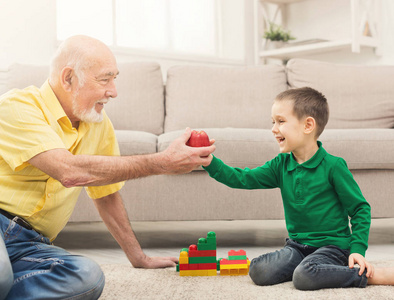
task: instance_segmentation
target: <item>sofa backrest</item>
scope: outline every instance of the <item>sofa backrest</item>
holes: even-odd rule
[[[364,66],[336,64],[302,59],[291,59],[287,64],[287,71],[288,81],[290,88],[296,88],[308,86],[318,90],[324,94],[328,100],[330,111],[330,116],[327,128],[339,129],[364,128],[394,128],[394,99],[393,90],[394,66]]]
[[[119,75],[116,80],[118,96],[105,106],[106,111],[114,125],[115,129],[124,130],[132,130],[149,132],[158,135],[163,133],[164,119],[164,88],[162,75],[160,65],[156,63],[144,62],[128,63],[118,64],[119,71]]]
[[[166,105],[165,132],[182,129],[189,127],[194,129],[207,128],[224,128],[228,127],[239,128],[262,128],[267,129],[271,128],[271,107],[274,99],[277,94],[287,89],[286,75],[284,67],[277,65],[269,65],[253,67],[213,67],[191,66],[178,66],[170,68],[167,73],[166,92]]]
[[[120,63],[118,66],[120,73],[116,80],[116,84],[118,93],[118,97],[112,100],[105,106],[105,110],[110,118],[115,128],[121,130],[130,130],[150,132],[157,135],[163,133],[164,119],[164,90],[161,69],[157,63],[139,63]],[[33,85],[40,87],[48,77],[49,73],[49,66],[42,66],[19,64],[15,64],[10,66],[7,70],[0,72],[0,95],[14,88],[24,88],[28,86]]]

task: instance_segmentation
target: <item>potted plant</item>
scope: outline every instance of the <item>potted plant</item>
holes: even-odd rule
[[[265,40],[265,48],[279,48],[284,46],[287,41],[291,40],[296,40],[294,39],[296,38],[291,35],[290,31],[283,29],[280,25],[270,22],[269,28],[264,33],[263,37]]]

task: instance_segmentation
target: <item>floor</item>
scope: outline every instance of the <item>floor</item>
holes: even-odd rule
[[[181,249],[186,248],[191,244],[196,244],[200,237],[206,237],[207,231],[215,231],[217,236],[217,257],[226,258],[228,250],[245,250],[249,259],[253,258],[267,252],[279,249],[283,246],[286,235],[284,220],[266,220],[264,221],[187,221],[177,222],[173,221],[159,222],[131,222],[133,229],[145,253],[151,256],[178,256]],[[103,223],[99,222],[92,223],[69,223],[55,241],[55,245],[62,247],[73,253],[87,256],[102,264],[125,264],[129,262],[126,257]],[[370,232],[369,247],[366,256],[369,261],[384,260],[394,260],[394,218],[387,219],[373,219]]]

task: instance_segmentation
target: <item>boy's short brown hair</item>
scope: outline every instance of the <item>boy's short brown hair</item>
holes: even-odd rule
[[[294,104],[293,109],[295,116],[299,119],[310,116],[314,118],[317,124],[316,137],[317,138],[321,135],[328,121],[329,115],[329,109],[328,105],[327,100],[324,95],[316,90],[309,87],[305,87],[301,88],[291,89],[285,91],[281,93],[276,97],[275,101],[288,100],[293,101]]]

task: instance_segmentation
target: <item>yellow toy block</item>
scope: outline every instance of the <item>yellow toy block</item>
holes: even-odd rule
[[[233,276],[244,275],[248,275],[248,269],[246,268],[244,269],[221,269],[220,271],[220,275],[225,276]]]
[[[217,274],[217,270],[180,270],[179,273],[180,276],[216,276]]]
[[[180,254],[179,260],[179,264],[189,264],[189,260],[188,253],[187,251],[182,251]]]
[[[221,264],[220,267],[220,275],[226,276],[231,275],[231,276],[244,275],[248,275],[250,263],[249,259],[247,259],[247,264]]]
[[[231,264],[227,265],[220,265],[220,269],[222,270],[223,269],[248,269],[248,265],[246,264]]]

